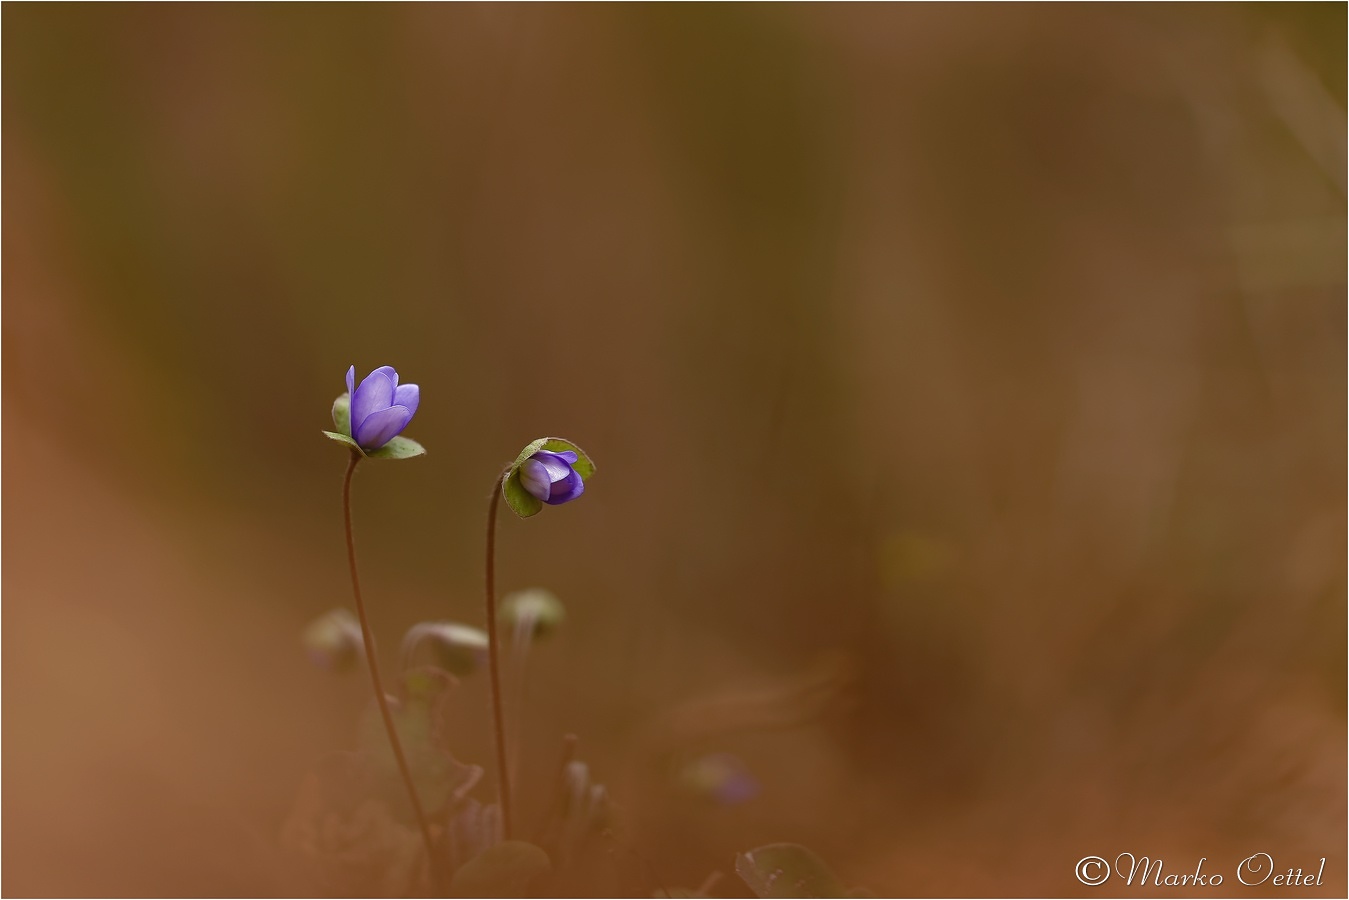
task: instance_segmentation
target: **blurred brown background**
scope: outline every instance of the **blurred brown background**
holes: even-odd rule
[[[621,808],[620,838],[668,884],[692,887],[743,849],[778,839],[808,843],[849,882],[882,894],[1103,894],[1072,878],[1079,857],[1132,852],[1226,876],[1255,851],[1312,870],[1326,856],[1324,893],[1346,891],[1345,6],[155,6],[6,6],[3,24],[4,891],[8,894],[274,894],[297,891],[277,838],[302,776],[325,751],[349,746],[369,686],[310,668],[297,633],[315,615],[348,602],[338,497],[345,455],[320,435],[346,368],[391,364],[424,391],[410,434],[430,448],[424,460],[364,466],[354,488],[362,572],[385,654],[418,618],[480,622],[482,517],[497,468],[534,436],[560,434],[585,446],[601,468],[581,502],[500,527],[501,587],[548,586],[569,605],[567,628],[535,658],[521,804],[534,812],[566,730]],[[658,758],[735,752],[764,786],[752,803],[721,809],[684,796]],[[487,762],[483,683],[464,685],[461,760]],[[593,890],[651,890],[629,878]]]

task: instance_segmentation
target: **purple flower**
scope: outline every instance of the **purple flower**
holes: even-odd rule
[[[578,462],[578,453],[571,451],[554,452],[540,449],[519,465],[520,484],[533,496],[544,503],[556,505],[575,499],[583,493],[584,485],[582,477],[572,466]]]
[[[351,366],[346,375],[346,382],[350,398],[350,436],[366,451],[378,450],[404,430],[416,412],[419,401],[419,387],[415,384],[399,385],[399,375],[392,366],[382,366],[376,369],[361,382],[359,386],[355,386],[355,367]]]

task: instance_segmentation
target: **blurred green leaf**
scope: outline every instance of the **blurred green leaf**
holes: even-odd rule
[[[541,848],[527,842],[511,840],[495,845],[461,867],[454,875],[450,888],[451,897],[525,897],[538,887],[538,882],[551,873],[552,866],[548,856]]]
[[[420,800],[428,814],[437,814],[445,807],[458,787],[475,777],[473,767],[462,764],[438,743],[434,718],[434,700],[413,696],[402,705],[391,707],[391,714]],[[372,703],[361,718],[359,739],[361,750],[369,760],[379,778],[384,799],[399,812],[403,821],[412,821],[412,811],[379,709]]]
[[[810,850],[800,845],[788,843],[764,845],[741,855],[736,858],[736,872],[759,898],[844,898],[849,894],[829,868]]]
[[[429,703],[433,702],[446,690],[452,687],[457,683],[453,675],[435,666],[421,666],[404,670],[401,674],[403,691],[411,700]]]

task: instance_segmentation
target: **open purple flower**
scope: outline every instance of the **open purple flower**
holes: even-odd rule
[[[415,384],[400,385],[398,373],[392,366],[382,366],[376,369],[356,387],[355,380],[355,367],[351,366],[345,376],[350,399],[350,436],[363,450],[372,451],[381,448],[405,429],[417,410],[419,399],[419,386]]]
[[[584,483],[581,474],[572,467],[578,462],[578,453],[569,450],[558,452],[539,450],[519,465],[520,484],[533,496],[544,503],[555,505],[567,502],[580,496],[584,490]]]

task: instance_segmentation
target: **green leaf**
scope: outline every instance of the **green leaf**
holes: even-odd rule
[[[740,855],[736,859],[736,871],[758,898],[839,898],[849,896],[847,891],[828,867],[810,850],[800,845],[788,843],[779,843],[760,847]]]
[[[521,518],[529,518],[542,510],[544,504],[524,488],[520,480],[517,463],[512,469],[503,483],[503,495],[509,507]]]
[[[332,409],[332,417],[337,432],[347,436],[351,436],[350,417],[350,395],[345,392],[335,399]]]
[[[529,897],[539,887],[538,883],[551,873],[552,867],[548,855],[540,848],[525,841],[511,840],[493,846],[465,864],[455,873],[450,886],[450,894],[454,897]]]
[[[343,434],[327,431],[321,432],[330,439],[348,446],[365,456],[366,454],[352,438]]]
[[[406,459],[426,454],[425,448],[417,442],[402,436],[396,436],[383,446],[366,454],[371,459]]]

